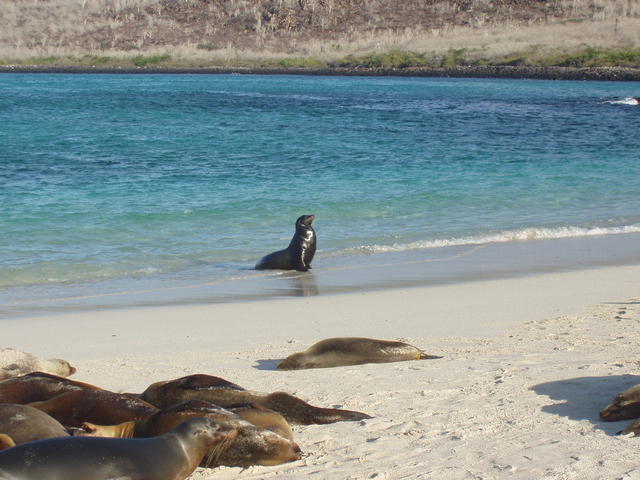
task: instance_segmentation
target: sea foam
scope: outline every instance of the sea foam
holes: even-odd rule
[[[610,227],[589,227],[567,226],[552,228],[528,228],[477,235],[418,241],[388,245],[366,245],[353,249],[348,253],[375,253],[398,252],[423,249],[470,245],[477,245],[508,242],[581,237],[635,233],[640,233],[640,224]]]

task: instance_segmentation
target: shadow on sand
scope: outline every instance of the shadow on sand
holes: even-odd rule
[[[257,365],[252,366],[259,370],[273,370],[271,371],[277,370],[277,365],[283,360],[281,359],[265,359],[261,360],[257,360]]]
[[[531,387],[530,389],[541,395],[545,395],[551,399],[564,402],[542,407],[542,411],[575,420],[588,420],[597,428],[610,435],[614,435],[631,421],[626,420],[614,422],[606,422],[600,419],[599,412],[609,404],[617,394],[635,385],[640,384],[640,376],[634,375],[616,375],[614,376],[581,377],[539,384]]]

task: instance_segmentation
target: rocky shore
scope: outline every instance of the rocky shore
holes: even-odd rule
[[[189,67],[163,67],[109,68],[77,66],[2,65],[0,69],[0,73],[64,73],[127,74],[280,74],[307,75],[382,76],[450,77],[461,77],[562,80],[630,81],[640,81],[640,68],[616,67],[600,67],[582,68],[560,67],[508,66],[460,66],[448,68],[417,68],[389,69],[355,68],[276,68],[242,67],[203,67],[199,68]]]

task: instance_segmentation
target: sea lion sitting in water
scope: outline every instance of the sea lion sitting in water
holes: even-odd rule
[[[441,357],[427,354],[416,347],[402,342],[353,337],[346,337],[342,338],[331,338],[320,341],[310,347],[306,351],[292,354],[278,364],[277,369],[282,370],[290,370],[344,366],[368,363],[380,363],[426,359],[436,359]]]
[[[30,353],[21,351],[13,348],[0,348],[0,380],[19,376],[33,372],[40,371],[66,377],[71,375],[76,372],[76,369],[70,365],[68,361],[60,359],[42,359],[37,357]]]
[[[145,438],[159,435],[168,431],[188,418],[201,417],[209,418],[226,427],[237,430],[237,436],[221,454],[214,459],[205,456],[200,465],[204,467],[230,466],[246,468],[253,465],[271,466],[300,459],[300,449],[294,442],[266,429],[259,428],[226,409],[202,400],[191,400],[170,407],[158,412],[143,420],[110,426],[103,426],[86,423],[82,426],[86,433],[78,433],[78,435],[96,436],[105,436],[125,438]]]
[[[39,401],[43,401],[66,392],[82,390],[103,390],[96,386],[41,372],[34,372],[18,377],[10,378],[0,382],[0,403],[7,403],[24,404]]]
[[[311,262],[314,256],[316,249],[316,234],[311,224],[315,217],[314,215],[302,215],[297,220],[295,224],[295,233],[289,245],[286,249],[275,252],[265,256],[255,265],[256,270],[273,269],[308,271],[311,267]]]
[[[66,429],[55,419],[38,409],[26,405],[10,404],[0,404],[0,432],[9,436],[15,444],[20,444],[36,440],[48,438],[63,437],[69,435]]]
[[[279,413],[290,423],[305,424],[326,424],[341,421],[356,421],[371,418],[368,414],[347,410],[315,407],[296,397],[284,392],[264,393],[247,390],[222,378],[201,374],[196,374],[169,381],[158,382],[149,386],[140,396],[144,400],[161,409],[187,400],[196,399],[204,400],[223,407],[240,403],[255,403]]]
[[[205,418],[192,418],[182,423],[170,432],[153,438],[136,439],[71,437],[41,440],[20,445],[0,451],[0,479],[15,480],[111,480],[117,479],[154,480],[183,480],[193,472],[206,454],[215,456],[226,447],[227,442],[235,437],[236,432],[222,427],[212,420]]]

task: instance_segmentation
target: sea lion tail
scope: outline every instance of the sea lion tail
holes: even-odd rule
[[[423,352],[421,352],[417,354],[416,358],[417,360],[432,359],[438,359],[443,358],[442,356],[430,355]]]
[[[328,424],[340,421],[357,421],[373,418],[370,416],[361,412],[340,409],[316,407],[294,396],[284,392],[275,392],[268,395],[260,404],[279,413],[288,421],[292,423],[311,425],[309,424]]]

